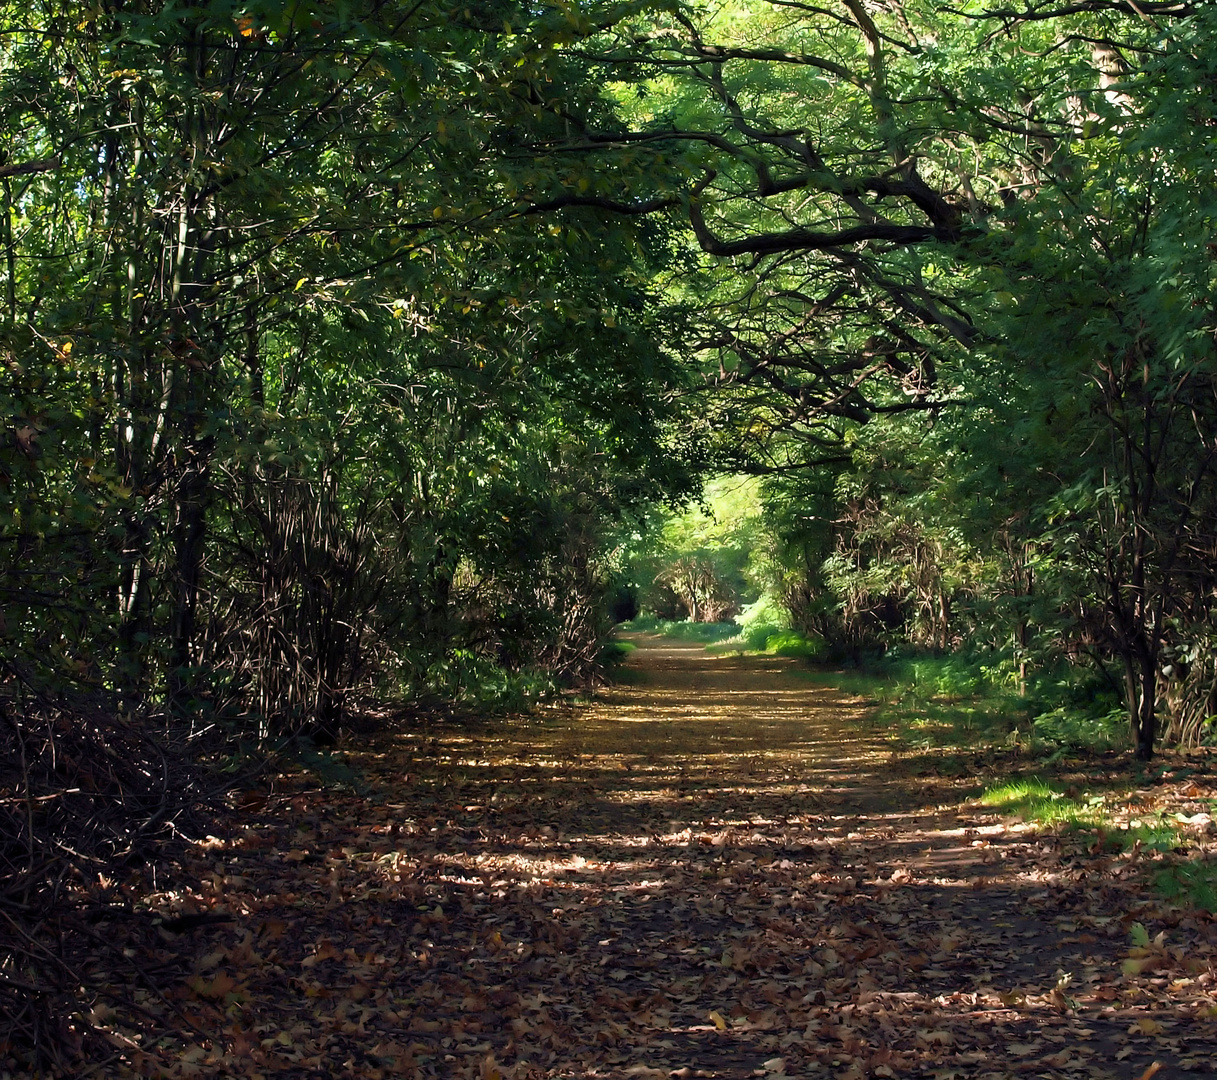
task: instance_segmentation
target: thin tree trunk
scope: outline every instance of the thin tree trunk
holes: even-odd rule
[[[190,713],[196,682],[193,669],[193,646],[197,622],[198,597],[204,559],[207,513],[211,493],[209,476],[210,440],[204,440],[204,444],[195,448],[199,456],[180,483],[176,500],[177,516],[173,531],[175,571],[174,598],[170,636],[170,664],[168,676],[167,694],[171,712],[180,716]]]

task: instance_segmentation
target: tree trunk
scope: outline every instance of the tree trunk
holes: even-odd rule
[[[1157,673],[1156,650],[1141,648],[1124,656],[1126,693],[1131,737],[1136,758],[1142,761],[1149,761],[1153,757],[1157,732],[1156,700],[1157,692]]]
[[[210,440],[204,440],[203,445],[196,447],[197,460],[190,465],[179,486],[176,500],[177,514],[173,532],[175,574],[173,607],[170,630],[170,651],[167,693],[169,708],[175,715],[183,716],[191,712],[196,680],[193,670],[193,648],[197,618],[198,595],[204,558],[207,511],[211,493],[209,478]]]

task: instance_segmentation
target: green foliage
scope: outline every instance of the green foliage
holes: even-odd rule
[[[990,688],[982,672],[972,659],[959,654],[943,658],[931,657],[913,657],[896,664],[895,670],[899,671],[901,683],[922,696],[947,700],[973,697]]]
[[[1124,749],[1128,744],[1126,712],[1122,709],[1110,709],[1105,712],[1086,709],[1078,705],[1062,705],[1037,714],[1032,720],[1032,736],[1036,742],[1055,749],[1100,752],[1110,749]]]
[[[771,638],[776,639],[780,635],[788,634],[790,631],[783,631],[768,623],[760,623],[749,627],[741,626],[739,635],[739,639],[748,650],[761,652],[765,651]]]
[[[980,806],[1006,814],[1013,814],[1035,825],[1081,829],[1094,832],[1101,842],[1113,844],[1115,850],[1139,849],[1167,854],[1179,851],[1182,844],[1178,821],[1159,813],[1149,820],[1137,819],[1121,827],[1115,827],[1109,808],[1110,796],[1102,794],[1069,794],[1060,785],[1037,778],[1023,778],[987,787],[976,801]],[[1209,859],[1170,860],[1153,874],[1153,880],[1158,891],[1169,900],[1183,901],[1210,912],[1217,912],[1217,870]],[[1149,936],[1141,923],[1132,926],[1132,943],[1145,949],[1150,946]]]
[[[753,603],[744,606],[735,621],[748,633],[764,631],[775,632],[780,630],[789,629],[789,613],[771,593],[765,592]]]
[[[718,477],[706,485],[699,505],[660,515],[630,559],[630,569],[643,611],[670,620],[683,616],[695,622],[715,622],[732,617],[757,598],[754,564],[762,536],[757,483],[743,476]]]
[[[1005,813],[1016,814],[1028,821],[1046,825],[1085,825],[1098,821],[1102,803],[1089,800],[1083,802],[1069,796],[1054,786],[1036,778],[1013,781],[987,788],[978,799],[980,805]]]
[[[1066,752],[1099,752],[1126,747],[1128,741],[1110,692],[1104,692],[1088,672],[1064,665],[1029,682],[1023,695],[1007,682],[1002,667],[983,654],[956,653],[943,656],[892,653],[867,659],[861,666],[807,676],[832,681],[834,685],[867,698],[876,704],[872,722],[910,746],[928,749],[1019,750],[1051,763]]]
[[[637,646],[631,642],[613,640],[607,643],[604,647],[601,654],[603,665],[610,667],[622,663],[636,650]]]
[[[1179,864],[1173,864],[1155,874],[1155,884],[1163,895],[1172,900],[1183,900],[1212,914],[1217,914],[1217,865],[1211,861],[1191,861]]]
[[[707,623],[698,623],[685,620],[669,620],[647,615],[643,615],[621,626],[626,631],[658,634],[678,640],[710,644],[728,641],[737,637],[739,633],[739,626],[733,622]]]
[[[807,637],[795,631],[785,630],[766,634],[759,646],[752,643],[758,639],[755,633],[743,635],[750,647],[772,655],[813,659],[818,658],[823,652],[824,644],[822,640]]]
[[[430,697],[475,707],[480,711],[509,712],[528,712],[539,702],[554,695],[557,689],[553,677],[544,671],[515,671],[472,649],[458,647],[431,664],[420,681],[409,687],[411,695],[425,700]]]
[[[399,13],[360,3],[298,16],[275,2],[241,14],[222,3],[79,13],[54,2],[6,12],[0,50],[1,362],[0,531],[4,672],[43,689],[78,684],[189,718],[202,712],[263,735],[331,728],[358,695],[385,689],[523,700],[549,679],[576,681],[593,668],[608,624],[603,609],[619,536],[653,499],[684,496],[692,486],[668,395],[681,384],[649,282],[669,243],[659,226],[622,217],[609,221],[564,196],[662,181],[669,170],[644,151],[635,173],[588,154],[579,165],[522,150],[566,131],[573,117],[611,122],[611,110],[585,62],[563,48],[593,27],[561,10],[507,6],[493,16],[424,3]]]

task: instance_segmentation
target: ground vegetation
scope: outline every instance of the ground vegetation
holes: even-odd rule
[[[1120,714],[1135,758],[1213,741],[1217,699],[1213,611],[1217,546],[1214,255],[1214,8],[1178,0],[994,7],[915,0],[803,2],[478,4],[211,0],[0,3],[0,853],[4,868],[0,989],[12,1052],[32,1068],[66,1068],[107,1041],[105,996],[92,1019],[74,1020],[65,1003],[137,967],[96,928],[136,910],[157,852],[204,836],[229,787],[269,753],[309,758],[398,703],[404,711],[527,706],[595,681],[618,602],[703,621],[739,617],[745,645],[842,661],[939,659],[1067,727],[1083,712]],[[707,477],[741,475],[760,485],[747,514],[705,489],[710,525],[657,527],[665,510],[696,502]],[[163,990],[152,961],[137,974],[153,997]]]

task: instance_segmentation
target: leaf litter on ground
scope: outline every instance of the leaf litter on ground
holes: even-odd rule
[[[516,1080],[618,1077],[795,1077],[1142,1078],[1217,1074],[1217,933],[1212,916],[1155,899],[1131,854],[1106,852],[1088,836],[1041,832],[963,801],[963,781],[911,768],[864,720],[866,703],[790,676],[786,660],[710,656],[697,647],[643,640],[629,660],[636,676],[588,705],[552,716],[391,728],[345,749],[345,765],[360,775],[358,791],[320,786],[310,772],[293,772],[237,799],[226,836],[208,838],[173,880],[139,899],[158,918],[127,928],[129,956],[144,976],[90,1018],[108,1032],[116,1053],[104,1076]],[[1202,761],[1187,776],[1191,797],[1214,797],[1212,773]]]

